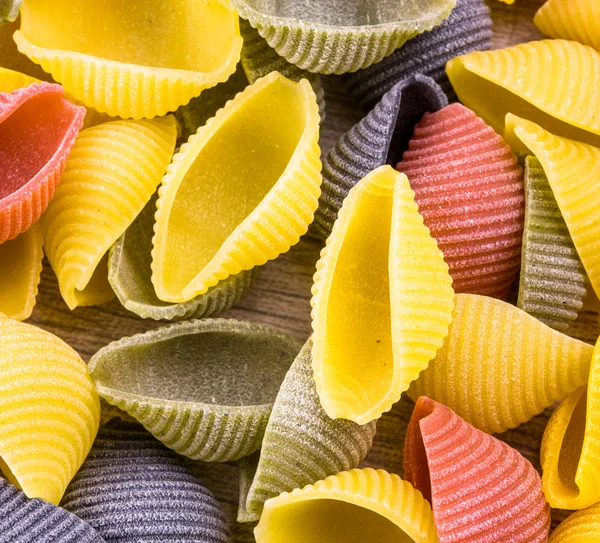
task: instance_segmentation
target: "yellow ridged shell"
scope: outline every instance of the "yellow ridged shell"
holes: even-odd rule
[[[85,366],[78,354],[60,339],[38,328],[0,316],[0,467],[9,480],[19,486],[31,498],[38,497],[57,505],[68,484],[83,462],[91,447],[99,426],[100,410],[99,400]]]
[[[344,472],[290,493],[284,493],[267,501],[260,522],[254,531],[257,543],[346,543],[350,541],[379,542],[394,542],[437,543],[438,539],[430,505],[414,487],[396,475],[367,468]]]
[[[600,543],[600,504],[595,505],[572,514],[557,527],[550,537],[549,543]]]
[[[40,82],[39,80],[19,72],[0,67],[0,92],[10,93],[17,89],[29,86],[31,84]]]
[[[177,130],[175,118],[170,116],[152,120],[108,122],[82,131],[73,147],[55,195],[42,219],[42,227],[46,254],[58,278],[62,296],[71,309],[81,305],[91,305],[106,302],[114,296],[107,279],[107,251],[139,214],[158,186],[174,151]]]
[[[596,0],[548,0],[538,11],[534,18],[534,22],[541,32],[550,37],[573,40],[600,50],[600,3]]]
[[[285,252],[306,232],[317,207],[321,181],[318,139],[319,131],[319,115],[315,95],[308,81],[292,82],[275,71],[242,91],[191,137],[175,156],[162,183],[157,204],[152,270],[152,279],[158,298],[168,302],[185,302],[203,293],[227,277],[263,264]]]

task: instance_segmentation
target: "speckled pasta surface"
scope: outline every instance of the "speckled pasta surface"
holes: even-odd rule
[[[443,346],[429,366],[411,386],[408,394],[415,400],[420,396],[427,396],[450,407],[458,415],[477,428],[489,433],[499,433],[525,422],[558,400],[573,392],[586,383],[590,369],[593,347],[550,328],[525,312],[505,302],[488,297],[469,294],[457,294],[455,298],[455,309],[449,333]]]
[[[9,93],[20,88],[23,88],[35,83],[40,83],[40,81],[21,72],[1,67],[0,68],[0,92],[5,93]]]
[[[401,158],[413,133],[414,127],[426,111],[434,112],[448,105],[447,99],[440,87],[431,79],[420,74],[398,83],[385,94],[369,114],[340,138],[336,145],[326,156],[323,163],[323,180],[322,191],[315,217],[315,226],[324,239],[330,234],[340,208],[350,189],[373,170],[385,164],[396,164]]]
[[[267,0],[231,0],[243,19],[247,19],[277,53],[302,69],[324,74],[353,72],[379,61],[419,33],[430,30],[445,19],[455,5],[456,0],[408,0],[401,3],[385,0],[376,0],[366,3],[359,0],[337,0],[309,4],[292,0],[274,3]]]
[[[0,25],[9,22],[15,21],[19,14],[20,8],[21,10],[22,0],[0,0]]]
[[[160,186],[157,207],[152,267],[152,281],[159,299],[173,303],[187,302],[229,276],[255,267],[275,258],[298,242],[312,221],[320,193],[321,177],[320,149],[318,145],[319,117],[315,95],[308,81],[293,82],[273,71],[237,95],[186,143],[174,157]],[[247,191],[250,182],[254,190]]]
[[[431,508],[420,492],[394,474],[368,468],[343,472],[311,485],[281,495],[268,501],[255,534],[257,543],[317,543],[323,541],[330,543],[345,543],[349,541],[359,541],[433,543],[438,542]]]
[[[180,454],[203,461],[231,461],[259,450],[271,409],[283,380],[300,347],[296,342],[270,327],[231,319],[205,319],[178,323],[117,341],[102,349],[92,358],[88,368],[99,394],[109,402],[136,418],[159,440]]]
[[[0,543],[106,543],[100,534],[84,521],[66,510],[39,499],[29,499],[26,495],[4,479],[0,478]]]
[[[557,527],[550,537],[549,543],[597,543],[600,530],[600,503],[590,507],[573,513]]]
[[[409,423],[404,449],[405,478],[417,488],[431,504],[440,543],[500,543],[517,540],[522,543],[543,543],[547,541],[550,525],[550,509],[544,497],[541,480],[533,465],[516,450],[495,438],[480,431],[464,421],[446,406],[423,396],[418,399]]]
[[[454,57],[473,51],[491,49],[492,23],[489,9],[483,0],[458,0],[449,17],[438,26],[413,38],[381,61],[365,69],[343,76],[344,85],[364,110],[373,107],[394,84],[416,74],[420,74],[430,77],[438,83],[451,102],[457,99],[445,71],[446,63]]]
[[[600,50],[600,4],[594,0],[547,0],[543,6],[539,9],[534,18],[534,22],[541,32],[550,37],[572,40],[594,47],[596,50]]]
[[[529,156],[525,162],[525,225],[523,237],[523,253],[520,273],[518,306],[556,330],[565,331],[576,318],[583,305],[583,301],[586,294],[586,274],[541,164],[537,158]]]
[[[30,499],[38,497],[54,504],[58,504],[68,484],[85,459],[98,429],[100,414],[100,403],[83,361],[76,352],[56,336],[33,326],[12,320],[0,315],[0,407],[3,422],[0,426],[0,468],[9,481],[17,483]]]
[[[447,71],[450,80],[461,102],[481,117],[501,135],[504,131],[506,114],[511,113],[527,118],[555,134],[600,146],[600,118],[595,113],[595,107],[600,99],[600,53],[589,47],[575,42],[563,40],[541,40],[517,45],[504,49],[467,53],[448,62]],[[576,80],[579,84],[573,85]]]
[[[78,516],[98,531],[107,543],[162,543],[166,541],[175,541],[183,543],[228,543],[228,530],[223,513],[215,498],[201,483],[177,455],[162,445],[137,424],[121,422],[115,419],[102,428],[86,461],[69,487],[62,504],[64,508]]]
[[[78,100],[100,112],[124,118],[153,118],[175,110],[206,89],[226,80],[234,71],[240,55],[242,40],[239,34],[238,19],[228,0],[212,0],[201,2],[190,0],[176,0],[166,3],[156,0],[114,3],[110,0],[26,0],[21,11],[21,27],[14,37],[20,51],[38,64]]]
[[[111,248],[108,260],[108,280],[112,289],[123,306],[140,317],[158,320],[173,320],[214,316],[236,304],[251,285],[260,268],[240,272],[225,279],[207,291],[187,302],[177,304],[162,301],[157,297],[151,279],[151,257],[154,221],[156,209],[156,194],[147,204],[135,220]]]
[[[370,449],[375,432],[375,421],[363,426],[344,420],[331,420],[321,406],[314,382],[311,366],[311,354],[312,342],[308,341],[292,365],[281,387],[266,429],[257,470],[246,500],[247,510],[257,521],[262,511],[265,501],[278,495],[314,483],[331,475],[357,467]]]
[[[524,214],[523,174],[516,157],[500,136],[480,118],[461,104],[455,103],[432,114],[426,113],[416,127],[408,148],[397,168],[408,176],[422,215],[433,236],[437,241],[449,266],[455,291],[486,295],[501,298],[505,297],[518,272],[520,264]]]

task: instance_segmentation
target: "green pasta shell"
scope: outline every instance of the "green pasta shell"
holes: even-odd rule
[[[252,27],[248,21],[240,19],[240,32],[243,39],[243,46],[241,56],[241,65],[249,82],[252,83],[275,70],[291,80],[298,81],[304,78],[309,81],[316,95],[322,123],[326,113],[325,94],[319,75],[303,70],[292,64],[278,54],[261,36],[257,30]]]
[[[586,277],[584,269],[541,164],[537,158],[529,156],[525,162],[525,224],[523,238],[521,270],[517,306],[554,329],[561,331],[567,330],[583,306],[583,300],[586,294]]]
[[[196,460],[211,461],[232,461],[248,455],[259,449],[277,391],[299,348],[297,343],[285,335],[267,326],[229,319],[206,319],[182,322],[117,341],[100,350],[90,361],[89,370],[98,392],[104,398],[141,422],[155,437],[180,454]]]
[[[232,0],[233,7],[238,10],[240,17],[248,21],[280,56],[302,69],[325,74],[340,74],[365,68],[383,59],[410,39],[421,33],[432,29],[448,17],[457,0],[437,0],[398,2],[386,0],[341,0],[314,2],[295,1],[275,2],[268,0]]]
[[[179,303],[162,302],[156,295],[151,279],[152,245],[154,218],[156,207],[157,194],[155,194],[132,224],[113,246],[110,251],[108,265],[108,279],[121,304],[128,310],[143,318],[158,320],[174,320],[214,316],[226,310],[239,301],[245,292],[252,284],[258,272],[259,268],[241,272],[220,282],[205,293],[187,302]]]
[[[15,21],[19,14],[21,8],[22,0],[0,0],[0,25],[6,23]]]
[[[312,341],[310,339],[299,353],[284,380],[276,400],[266,430],[257,469],[246,499],[247,518],[257,520],[261,514],[265,501],[278,495],[314,483],[331,475],[357,467],[367,454],[372,444],[376,426],[374,421],[362,426],[347,420],[329,418],[321,406],[314,381],[311,364]]]

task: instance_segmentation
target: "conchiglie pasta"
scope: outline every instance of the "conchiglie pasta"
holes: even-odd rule
[[[22,0],[3,0],[0,4],[0,25],[9,22],[15,21],[18,16],[21,6]]]
[[[321,182],[318,140],[319,118],[315,95],[308,81],[293,82],[273,71],[240,93],[184,144],[174,158],[159,190],[153,252],[152,279],[158,298],[168,302],[185,302],[206,291],[227,277],[263,264],[289,249],[307,230],[317,206]]]
[[[576,512],[572,514],[557,527],[550,537],[549,543],[600,543],[600,503]]]
[[[434,543],[438,541],[431,508],[420,492],[394,474],[366,468],[343,472],[311,485],[281,495],[268,501],[260,521],[254,532],[257,543],[341,543],[370,541],[385,543],[399,542]]]
[[[20,88],[26,87],[34,83],[38,83],[40,81],[23,73],[5,68],[0,67],[0,92],[12,92]]]
[[[0,404],[2,412],[2,423],[0,427],[0,469],[9,480],[20,487],[29,498],[39,497],[54,504],[58,504],[68,484],[87,456],[98,429],[100,416],[100,403],[83,361],[67,344],[46,331],[0,316]]]
[[[489,433],[501,432],[527,421],[553,403],[578,389],[587,381],[593,348],[589,345],[553,330],[525,312],[509,304],[492,298],[468,294],[457,294],[455,298],[455,307],[452,324],[444,345],[429,366],[412,385],[409,394],[415,401],[419,396],[427,396],[450,407],[458,415],[477,428]]]
[[[80,305],[91,305],[106,302],[114,296],[107,279],[108,250],[142,210],[158,186],[174,151],[177,130],[175,118],[171,116],[153,120],[108,122],[82,131],[72,151],[55,197],[43,218],[42,225],[46,254],[58,278],[62,296],[71,310]]]
[[[600,50],[600,4],[595,0],[547,0],[543,6],[539,9],[534,18],[534,22],[541,32],[550,37],[577,41]]]
[[[40,65],[71,94],[86,105],[113,116],[128,118],[151,118],[173,111],[206,89],[226,80],[234,71],[240,56],[242,41],[239,32],[237,15],[227,0],[196,0],[116,2],[112,0],[25,0],[21,14],[21,28],[14,37],[21,52]]]

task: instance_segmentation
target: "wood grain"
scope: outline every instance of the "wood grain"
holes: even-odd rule
[[[269,324],[301,340],[307,339],[310,333],[310,293],[315,265],[323,243],[309,234],[286,254],[264,266],[255,284],[236,307],[222,315]],[[71,312],[59,296],[57,282],[50,267],[45,262],[37,305],[29,322],[51,331],[66,341],[78,351],[86,361],[100,348],[114,340],[160,326],[159,322],[142,320],[124,310],[116,300],[99,307],[77,309]],[[383,468],[401,475],[403,441],[412,408],[410,400],[404,399],[379,421],[375,443],[364,465]],[[531,21],[542,0],[517,0],[514,5],[508,6],[496,0],[489,0],[494,20],[494,48],[501,47],[541,37]],[[237,508],[237,467],[225,464],[205,464],[194,467],[221,501],[232,523],[232,542],[237,543],[253,542],[252,525],[238,525],[233,522]],[[360,116],[341,95],[334,81],[326,80],[325,85],[328,103],[327,118],[322,129],[322,146],[324,151],[328,150],[342,133],[350,127]],[[543,431],[551,411],[549,409],[528,423],[498,436],[520,451],[539,468],[539,450]],[[553,525],[565,517],[565,512],[554,511]]]

